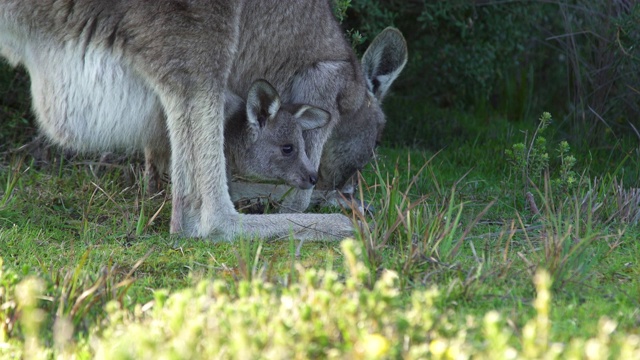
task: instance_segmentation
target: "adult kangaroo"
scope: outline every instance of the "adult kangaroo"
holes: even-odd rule
[[[272,238],[285,237],[292,233],[298,238],[340,238],[353,233],[352,221],[339,214],[322,215],[312,214],[239,215],[234,208],[229,195],[225,170],[223,129],[224,125],[224,95],[226,90],[245,96],[254,78],[264,78],[274,85],[284,103],[305,103],[327,110],[332,117],[328,125],[305,133],[306,150],[313,167],[317,169],[324,144],[336,124],[374,107],[367,100],[367,87],[361,68],[334,18],[328,1],[305,0],[291,1],[189,0],[0,0],[0,51],[12,64],[23,64],[30,74],[33,105],[40,127],[48,137],[60,145],[82,151],[101,151],[121,148],[140,149],[169,137],[171,146],[172,205],[171,232],[191,236],[230,239],[239,234]],[[304,207],[304,196],[300,196],[299,207]]]

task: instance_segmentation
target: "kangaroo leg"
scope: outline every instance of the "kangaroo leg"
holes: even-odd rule
[[[171,232],[187,236],[204,237],[219,231],[222,235],[234,234],[237,215],[230,198],[226,184],[225,161],[223,152],[224,100],[224,90],[236,49],[240,2],[219,0],[214,2],[193,2],[186,6],[179,6],[172,2],[158,2],[151,6],[145,2],[135,2],[120,23],[119,28],[123,33],[115,32],[113,43],[122,48],[122,56],[157,96],[166,115],[166,126],[171,148],[172,208]],[[144,22],[136,17],[143,15],[149,17]]]
[[[148,195],[152,195],[161,191],[166,186],[163,174],[168,169],[170,161],[170,154],[168,149],[160,149],[147,146],[144,150],[145,160],[145,165],[144,180],[147,184],[147,188],[146,190]]]

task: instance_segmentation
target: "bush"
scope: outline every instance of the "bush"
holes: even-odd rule
[[[360,0],[343,3],[344,24],[347,29],[358,29],[365,40],[359,49],[363,50],[367,42],[386,26],[393,25],[399,28],[408,40],[410,60],[407,67],[395,86],[397,93],[422,102],[425,98],[441,106],[455,106],[478,111],[483,115],[488,111],[497,112],[511,120],[529,120],[533,108],[545,108],[560,114],[569,113],[572,120],[562,127],[584,137],[587,133],[592,141],[603,141],[598,135],[604,122],[610,130],[629,130],[631,124],[640,129],[640,90],[637,85],[640,81],[640,32],[637,25],[640,20],[640,6],[629,0],[602,1],[566,0],[556,2],[536,1],[481,1],[461,0],[447,1],[429,0],[421,2]],[[399,116],[393,121],[405,121]]]
[[[570,73],[567,79],[567,92],[572,106],[575,123],[582,128],[581,134],[588,132],[595,138],[601,138],[597,132],[602,129],[603,120],[610,127],[628,129],[629,123],[640,126],[640,90],[637,86],[640,82],[640,32],[637,27],[640,20],[640,7],[637,2],[628,0],[600,1],[575,0],[559,2],[561,26],[549,40],[551,44],[558,45],[567,58]]]
[[[369,40],[385,26],[393,25],[400,28],[409,42],[410,58],[409,65],[396,88],[404,93],[412,93],[435,100],[442,105],[462,105],[470,108],[476,102],[486,102],[493,99],[505,87],[503,83],[519,72],[527,73],[533,46],[541,39],[535,37],[534,25],[545,21],[545,6],[531,2],[486,3],[466,0],[444,1],[407,2],[398,0],[382,1],[363,0],[352,2],[346,21],[347,28],[359,29]]]

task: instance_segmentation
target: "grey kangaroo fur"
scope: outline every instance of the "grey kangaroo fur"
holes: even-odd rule
[[[363,104],[357,111],[347,116],[342,116],[341,121],[337,124],[328,140],[324,145],[320,167],[320,179],[315,189],[320,190],[343,189],[350,186],[356,172],[368,164],[374,154],[374,150],[381,138],[386,121],[380,105],[391,85],[399,75],[407,61],[407,45],[402,35],[397,29],[387,28],[374,39],[364,54],[361,61],[367,90]]]
[[[290,1],[193,0],[189,1],[97,0],[0,0],[0,51],[12,64],[23,64],[30,74],[33,106],[43,132],[60,145],[86,151],[158,147],[168,135],[171,146],[172,209],[171,232],[189,236],[229,239],[241,234],[271,238],[288,237],[292,232],[296,238],[341,238],[353,233],[352,221],[340,214],[307,214],[239,215],[234,208],[228,192],[224,152],[224,99],[226,91],[246,95],[253,79],[266,78],[281,96],[282,102],[308,104],[327,110],[332,117],[328,125],[305,133],[306,153],[316,170],[323,155],[327,164],[320,172],[323,182],[337,184],[338,150],[322,149],[338,123],[345,130],[331,137],[340,149],[348,129],[377,135],[385,121],[374,93],[388,87],[406,61],[406,46],[401,35],[389,45],[396,50],[374,52],[383,66],[373,66],[374,72],[365,71],[367,79],[333,15],[329,1],[306,0]],[[293,208],[304,209],[310,196],[310,190],[298,190]],[[405,61],[394,65],[382,55],[405,51]],[[365,159],[372,156],[373,147],[356,151]]]
[[[229,91],[225,95],[225,106],[224,151],[229,182],[232,174],[244,178],[275,181],[281,181],[293,187],[304,189],[312,188],[318,182],[318,171],[312,167],[306,153],[303,132],[319,128],[326,125],[330,119],[329,113],[313,106],[301,104],[282,104],[276,90],[265,80],[259,79],[252,84],[248,92],[246,101]],[[150,183],[149,187],[158,191],[158,183],[170,161],[170,155],[168,151],[169,141],[167,138],[165,146],[158,148],[145,148],[146,176]]]

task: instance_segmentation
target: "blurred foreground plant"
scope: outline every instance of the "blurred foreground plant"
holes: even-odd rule
[[[616,323],[607,319],[601,319],[597,335],[588,339],[575,339],[568,343],[555,343],[550,333],[551,279],[545,271],[539,271],[533,279],[538,293],[533,305],[537,314],[526,323],[521,334],[514,333],[498,313],[490,310],[481,322],[471,319],[465,323],[451,322],[451,314],[440,311],[433,305],[440,295],[436,289],[411,291],[408,301],[401,301],[397,273],[385,271],[370,289],[365,281],[368,271],[362,261],[362,248],[357,241],[345,240],[342,244],[348,276],[343,280],[333,271],[298,268],[300,281],[284,289],[259,280],[242,281],[233,289],[222,281],[205,281],[193,287],[170,294],[165,291],[157,291],[153,302],[138,305],[128,311],[115,301],[106,305],[107,317],[105,322],[97,323],[85,336],[89,338],[65,353],[57,347],[33,340],[33,334],[38,333],[42,318],[36,304],[43,290],[33,278],[27,279],[15,286],[3,287],[2,308],[14,302],[5,295],[20,292],[18,307],[23,310],[17,317],[24,336],[4,336],[0,340],[0,357],[54,357],[112,359],[147,359],[170,358],[181,359],[240,358],[264,359],[316,358],[361,359],[403,358],[466,359],[573,358],[604,359],[615,357],[640,358],[640,336],[616,334]]]

